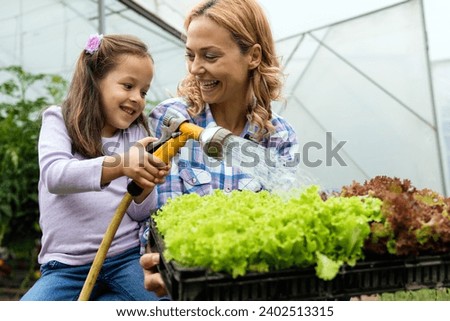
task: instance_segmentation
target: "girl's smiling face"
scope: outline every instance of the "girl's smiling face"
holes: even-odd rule
[[[101,104],[105,117],[105,123],[102,129],[102,137],[112,137],[118,129],[126,129],[132,124],[143,111],[145,107],[145,97],[150,86],[153,76],[153,64],[151,58],[147,56],[141,57],[142,56],[124,55],[120,60],[119,64],[107,74],[104,78],[99,81],[101,100]]]

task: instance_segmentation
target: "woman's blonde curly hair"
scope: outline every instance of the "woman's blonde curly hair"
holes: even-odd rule
[[[261,47],[262,55],[261,62],[258,67],[250,71],[251,89],[254,95],[254,102],[248,106],[247,118],[259,128],[255,138],[260,140],[266,132],[273,132],[274,128],[271,122],[272,114],[271,101],[281,99],[282,75],[280,64],[275,52],[275,46],[269,22],[263,10],[255,0],[205,0],[196,5],[187,17],[184,24],[186,31],[192,20],[200,16],[205,16],[230,31],[242,54],[246,54],[252,46],[258,43]],[[178,88],[178,95],[184,97],[190,106],[188,111],[193,116],[198,114],[204,109],[205,104],[202,98],[199,86],[194,76],[190,74],[183,80]]]

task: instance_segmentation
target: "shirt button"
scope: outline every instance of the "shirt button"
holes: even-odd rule
[[[197,179],[196,178],[192,178],[192,182],[195,183],[197,182]]]

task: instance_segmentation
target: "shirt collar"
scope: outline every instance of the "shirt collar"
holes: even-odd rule
[[[254,139],[255,133],[257,133],[258,127],[254,124],[250,123],[247,119],[247,121],[242,132],[241,131],[240,137],[244,137],[251,140],[256,141],[256,139]],[[209,104],[205,103],[204,113],[204,117],[206,124],[207,124],[205,128],[207,128],[216,127],[217,125],[213,117]]]

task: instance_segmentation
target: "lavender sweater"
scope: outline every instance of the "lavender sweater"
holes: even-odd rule
[[[43,233],[42,240],[42,246],[38,260],[41,264],[54,260],[71,265],[83,265],[93,261],[106,230],[119,204],[126,192],[127,185],[130,180],[126,177],[119,177],[106,186],[100,186],[103,157],[87,159],[77,153],[73,154],[71,144],[63,118],[60,107],[52,106],[44,112],[39,140],[39,159],[40,171],[39,192],[40,224]],[[141,204],[131,203],[111,245],[107,257],[114,256],[131,248],[139,247],[139,235],[140,223],[149,217],[150,208],[154,208],[156,201],[153,191]],[[133,126],[125,131],[120,131],[112,138],[103,138],[103,143],[109,153],[121,153],[136,141],[146,136],[145,130],[137,126]]]

